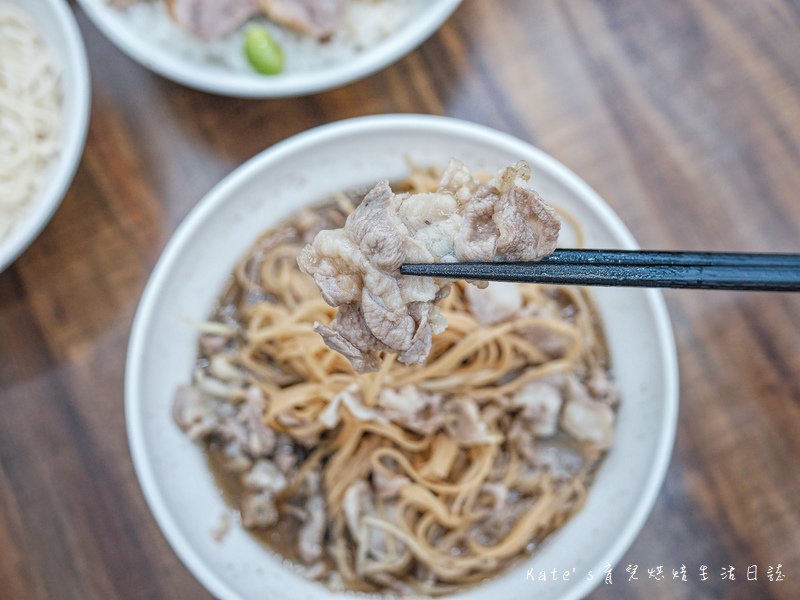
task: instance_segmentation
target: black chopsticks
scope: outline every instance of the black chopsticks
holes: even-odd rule
[[[554,253],[537,262],[445,263],[405,264],[401,266],[401,274],[456,279],[577,285],[745,290],[778,291],[800,291],[800,254],[736,253],[557,249]]]

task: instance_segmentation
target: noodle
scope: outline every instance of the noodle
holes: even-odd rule
[[[7,235],[32,198],[38,186],[42,172],[58,152],[61,112],[61,93],[58,69],[52,53],[25,13],[13,4],[0,1],[0,241]]]
[[[583,290],[540,286],[520,287],[524,302],[521,316],[492,325],[479,324],[471,313],[464,283],[458,281],[440,307],[450,326],[435,338],[427,363],[408,368],[387,355],[376,372],[358,375],[346,359],[326,346],[313,330],[314,321],[330,322],[335,311],[322,301],[314,283],[296,267],[296,256],[309,237],[322,227],[339,227],[351,207],[340,199],[311,212],[304,212],[279,230],[267,232],[236,269],[234,278],[204,335],[224,342],[224,347],[202,352],[198,372],[213,375],[220,354],[241,370],[228,380],[230,403],[256,390],[263,399],[262,423],[275,432],[297,460],[286,488],[275,496],[282,519],[300,510],[312,495],[324,498],[326,526],[319,553],[311,559],[297,557],[297,526],[279,540],[265,536],[267,542],[294,561],[324,565],[314,575],[332,586],[357,590],[442,595],[491,576],[523,556],[579,509],[604,448],[578,442],[562,431],[544,441],[536,440],[538,451],[552,450],[558,458],[549,466],[534,462],[515,438],[514,428],[522,413],[512,400],[530,382],[587,381],[599,369],[604,377],[609,363],[602,331],[590,295]],[[415,423],[385,403],[385,390],[411,390],[437,404]],[[475,411],[480,421],[472,438],[460,431],[458,406]],[[436,185],[437,177],[418,169],[405,185],[415,191]],[[228,438],[211,435],[206,439],[211,456],[231,454]],[[353,529],[353,502],[360,490],[368,493]],[[247,486],[233,485],[234,502],[240,502]]]

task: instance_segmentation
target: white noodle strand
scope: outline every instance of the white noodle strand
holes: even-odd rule
[[[58,153],[61,127],[61,90],[59,70],[53,54],[40,33],[35,28],[26,14],[15,5],[7,2],[0,2],[0,240],[6,237],[35,195],[43,172]]]

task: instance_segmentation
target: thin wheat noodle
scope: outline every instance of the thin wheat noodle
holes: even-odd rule
[[[62,113],[61,84],[58,64],[50,48],[24,11],[14,4],[0,1],[0,241],[7,236],[35,196],[43,180],[43,174],[59,151]]]

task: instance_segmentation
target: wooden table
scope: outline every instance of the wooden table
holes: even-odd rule
[[[382,73],[342,89],[302,99],[253,101],[220,98],[189,90],[156,77],[121,54],[76,9],[92,66],[94,102],[86,153],[65,202],[41,237],[0,279],[0,592],[2,598],[202,598],[205,592],[170,550],[144,503],[129,457],[123,419],[123,367],[131,318],[149,272],[173,229],[209,188],[240,163],[280,139],[328,121],[365,114],[403,112],[446,114],[486,124],[533,142],[571,167],[607,199],[646,247],[670,249],[800,251],[800,5],[784,0],[697,0],[592,2],[577,0],[466,0],[453,19],[418,51]],[[800,295],[682,291],[666,293],[680,352],[681,414],[674,457],[658,502],[641,535],[612,574],[613,586],[600,585],[595,598],[800,598]],[[780,563],[786,580],[769,582],[766,567]],[[672,568],[687,566],[688,582],[672,581]],[[647,568],[664,567],[666,580],[648,579]],[[736,581],[721,580],[721,569],[734,565]],[[625,566],[638,564],[637,580],[628,583]],[[758,581],[747,581],[746,567],[758,564]],[[699,566],[708,565],[709,581],[700,581]]]

